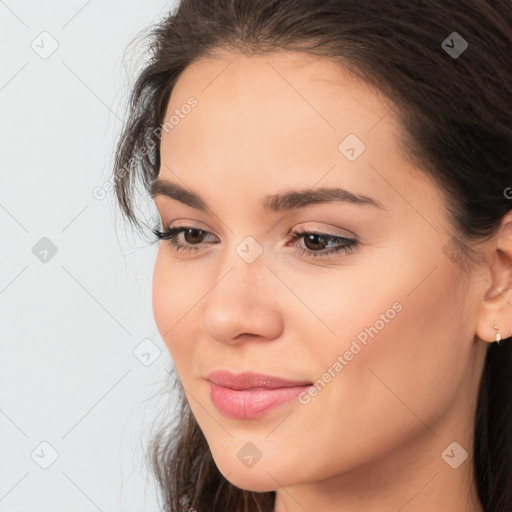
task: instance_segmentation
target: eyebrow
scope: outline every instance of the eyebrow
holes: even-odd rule
[[[344,188],[336,187],[334,188],[323,188],[296,190],[289,191],[284,193],[268,195],[263,198],[261,205],[266,212],[272,213],[286,211],[303,208],[312,205],[316,204],[337,202],[358,205],[370,205],[381,209],[385,209],[380,202],[367,196],[352,193]],[[178,201],[202,212],[209,213],[213,213],[211,209],[208,205],[198,194],[170,181],[160,178],[153,180],[150,191],[153,200],[156,196],[164,196]]]

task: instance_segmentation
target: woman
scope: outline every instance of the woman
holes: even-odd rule
[[[133,225],[142,228],[135,211],[134,186],[140,178],[158,211],[159,223],[152,229],[159,243],[153,278],[153,311],[158,330],[175,363],[182,403],[178,425],[160,430],[149,451],[167,510],[310,512],[464,511],[511,512],[512,499],[512,241],[512,9],[506,0],[417,0],[185,0],[151,32],[151,60],[139,76],[132,93],[130,114],[117,148],[114,174],[119,205]]]

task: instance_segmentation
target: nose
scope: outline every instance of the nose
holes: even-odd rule
[[[233,257],[227,257],[221,271],[212,287],[205,297],[200,321],[202,329],[212,338],[218,342],[232,345],[252,341],[268,341],[278,338],[282,332],[283,324],[282,314],[279,307],[282,284],[273,272],[267,267],[265,257],[260,257],[251,263],[245,261],[235,253]]]

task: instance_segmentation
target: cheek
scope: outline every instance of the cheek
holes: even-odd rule
[[[322,356],[322,372],[348,350],[351,358],[337,375],[332,386],[328,385],[324,400],[336,405],[339,415],[345,419],[335,426],[344,430],[346,438],[357,444],[361,438],[366,439],[368,449],[380,449],[372,444],[376,440],[375,425],[379,424],[379,436],[392,440],[395,432],[408,432],[412,434],[425,427],[422,421],[431,426],[444,415],[454,401],[464,379],[463,340],[459,333],[465,321],[462,311],[463,297],[457,293],[457,282],[450,265],[440,260],[435,271],[425,278],[436,265],[435,260],[426,266],[405,264],[384,265],[388,272],[372,275],[371,271],[365,276],[368,286],[365,290],[350,285],[352,303],[349,297],[344,297],[344,310],[339,311],[336,331],[340,332],[340,342],[336,344],[337,351],[329,350],[330,362]],[[322,391],[319,396],[317,413],[322,415]],[[328,415],[333,413],[324,408]]]
[[[295,416],[296,424],[288,419],[288,429],[276,429],[272,434],[277,449],[295,435],[312,445],[307,457],[311,464],[311,473],[318,477],[339,469],[340,464],[347,467],[368,461],[395,450],[417,436],[429,435],[429,427],[438,433],[435,427],[455,401],[464,378],[464,362],[459,349],[463,342],[458,336],[460,326],[465,320],[460,313],[463,297],[456,293],[457,283],[450,267],[441,261],[436,270],[425,280],[426,275],[436,266],[436,262],[424,266],[390,261],[386,273],[370,270],[352,280],[347,274],[340,282],[343,288],[323,283],[333,301],[321,303],[320,294],[310,294],[308,303],[312,310],[321,312],[322,320],[336,332],[336,338],[330,334],[318,336],[319,322],[312,314],[308,320],[299,319],[301,330],[312,337],[307,352],[301,351],[301,358],[310,361],[312,378],[317,384],[317,394],[297,405]],[[333,461],[331,467],[325,467],[325,460]],[[345,357],[341,364],[339,356]],[[297,460],[290,465],[301,463]]]
[[[154,319],[159,332],[162,339],[166,344],[169,349],[166,333],[172,326],[169,320],[169,311],[172,311],[169,302],[172,298],[170,283],[170,272],[166,272],[166,265],[164,265],[161,253],[163,248],[159,247],[153,271],[152,284],[152,306]]]
[[[194,303],[194,297],[185,275],[179,270],[166,253],[167,249],[161,241],[153,271],[152,292],[152,304],[153,314],[157,328],[174,361],[179,358],[180,350],[179,338],[188,340],[190,333],[184,338],[184,332],[192,312],[188,313]]]
[[[200,273],[194,265],[179,265],[169,253],[169,249],[162,242],[158,252],[153,271],[152,290],[152,305],[154,320],[161,337],[167,348],[181,380],[185,384],[189,384],[198,376],[197,361],[201,361],[201,340],[205,338],[205,333],[201,331],[199,316],[203,304],[205,292],[209,288],[205,283],[205,275]]]

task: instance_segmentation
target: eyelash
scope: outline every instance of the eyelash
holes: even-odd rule
[[[359,246],[359,242],[355,239],[351,239],[327,234],[319,232],[303,230],[299,228],[291,233],[290,240],[294,241],[302,239],[306,236],[313,235],[319,236],[327,242],[340,242],[344,244],[332,249],[322,249],[318,251],[314,251],[302,248],[298,249],[299,255],[305,255],[310,258],[318,258],[317,253],[322,257],[338,254],[343,250],[347,255],[357,250]],[[202,233],[211,234],[207,231],[188,226],[180,226],[172,228],[167,227],[161,232],[157,227],[151,230],[156,238],[155,241],[168,240],[175,251],[196,252],[202,249],[193,246],[201,244],[185,244],[176,242],[176,237],[181,233],[190,230],[194,230]]]

